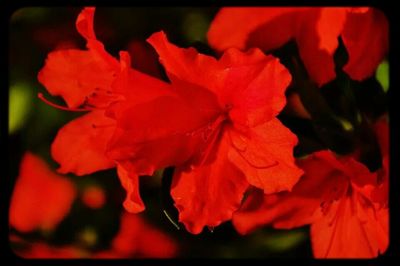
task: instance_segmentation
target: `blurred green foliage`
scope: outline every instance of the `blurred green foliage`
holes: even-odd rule
[[[389,88],[389,64],[387,60],[384,60],[378,67],[376,73],[376,78],[381,85],[384,91],[387,92]]]

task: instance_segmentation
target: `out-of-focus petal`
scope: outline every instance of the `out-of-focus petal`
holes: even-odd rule
[[[282,45],[288,41],[294,36],[293,27],[295,27],[295,17],[292,12],[297,12],[301,9],[293,8],[267,8],[253,7],[249,8],[237,7],[227,7],[221,9],[213,20],[207,35],[210,46],[219,51],[222,51],[233,47],[243,49],[250,47],[248,42],[252,43],[251,47],[259,47],[266,50],[274,49]],[[254,39],[260,40],[260,42],[255,41]]]
[[[363,13],[350,12],[347,17],[346,23],[342,35],[343,40],[349,55],[349,60],[343,69],[348,73],[352,79],[358,80],[362,80],[373,75],[379,64],[387,53],[389,41],[388,22],[383,12],[374,8],[370,8],[367,12]]]
[[[29,232],[37,229],[52,230],[61,222],[68,213],[76,196],[76,189],[73,183],[66,178],[52,172],[44,161],[32,153],[27,152],[22,159],[20,167],[20,172],[15,184],[10,206],[9,219],[10,224],[18,230],[22,232]]]

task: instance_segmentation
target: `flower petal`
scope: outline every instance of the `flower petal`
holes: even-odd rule
[[[41,229],[50,230],[55,228],[64,218],[68,213],[76,196],[76,189],[73,183],[68,179],[52,172],[47,165],[42,159],[31,153],[27,152],[23,157],[21,162],[19,175],[16,181],[10,204],[9,220],[11,225],[21,232],[28,232],[37,229]]]
[[[199,115],[200,111],[191,105],[191,102],[175,95],[173,96],[162,96],[146,103],[137,104],[125,110],[117,120],[117,128],[108,146],[108,155],[112,158],[121,162],[128,171],[132,171],[140,175],[151,175],[157,169],[186,162],[191,156],[197,152],[201,144],[206,141],[202,132],[206,130],[211,118]]]
[[[293,12],[297,12],[301,9],[291,8],[265,8],[253,7],[249,8],[235,7],[228,7],[220,9],[211,24],[210,28],[207,34],[209,45],[220,52],[233,47],[243,49],[250,47],[258,47],[267,50],[275,49],[284,44],[292,38],[294,34],[293,28],[295,25]]]
[[[170,43],[167,38],[164,32],[157,32],[146,40],[152,45],[159,55],[160,61],[164,66],[169,77],[172,75],[181,80],[189,82],[205,88],[212,91],[216,91],[218,87],[222,87],[224,79],[223,70],[222,66],[218,64],[217,60],[215,58],[198,53],[194,48],[180,48]]]
[[[114,167],[114,162],[105,156],[106,146],[112,135],[115,128],[115,121],[105,116],[103,111],[93,111],[73,120],[60,129],[51,146],[51,152],[53,159],[60,164],[59,173],[73,173],[77,175],[84,175]]]
[[[243,125],[252,127],[262,123],[268,121],[274,117],[282,110],[286,103],[285,91],[291,81],[291,76],[288,70],[280,63],[278,59],[271,56],[266,56],[259,50],[250,50],[246,53],[239,52],[243,62],[247,58],[247,65],[243,66],[232,66],[227,74],[224,89],[223,94],[224,101],[232,104],[232,108],[229,114],[234,122]],[[260,63],[252,64],[251,59],[251,54],[260,53],[262,60]],[[236,50],[228,50],[222,57],[220,62],[223,63],[225,58]]]
[[[311,237],[314,256],[318,258],[372,258],[377,257],[379,253],[383,253],[386,249],[388,244],[388,213],[386,209],[376,213],[372,204],[364,200],[360,194],[356,192],[353,195],[344,197],[339,201],[333,203],[328,213],[311,225]]]
[[[230,135],[233,146],[229,151],[229,158],[232,163],[238,166],[245,175],[250,184],[259,188],[263,189],[265,193],[273,193],[286,190],[290,190],[299,179],[303,172],[301,169],[296,166],[293,154],[293,148],[297,143],[297,137],[276,118],[270,121],[253,128],[246,133],[237,132],[236,130],[231,130]]]
[[[344,30],[342,34],[343,41],[349,54],[349,60],[343,69],[348,73],[352,79],[358,80],[362,80],[371,76],[375,71],[380,62],[382,61],[388,50],[389,35],[388,32],[388,22],[384,14],[380,11],[371,7],[366,13],[358,13],[352,12],[348,15]]]
[[[71,49],[54,51],[48,54],[45,65],[40,71],[38,75],[38,79],[49,92],[52,96],[61,96],[66,102],[69,107],[74,108],[84,103],[87,97],[97,90],[106,91],[110,90],[111,85],[115,75],[119,68],[119,64],[117,60],[105,51],[103,44],[97,40],[94,33],[93,24],[94,8],[85,8],[79,15],[76,23],[78,31],[87,41],[88,50],[81,50]]]
[[[244,176],[238,168],[228,160],[227,153],[230,145],[228,135],[223,135],[220,141],[217,145],[215,155],[213,159],[200,166],[186,169],[184,167],[176,168],[171,190],[171,194],[179,211],[179,220],[184,223],[187,230],[194,234],[199,234],[205,225],[211,227],[217,226],[223,222],[231,219],[233,212],[237,210],[240,205],[243,195],[249,185]]]
[[[237,231],[242,234],[246,234],[258,228],[268,225],[272,225],[276,228],[286,229],[290,229],[312,223],[318,217],[314,214],[325,202],[329,202],[335,196],[334,194],[343,190],[346,186],[346,179],[333,174],[334,168],[325,162],[312,155],[304,160],[298,160],[298,164],[304,170],[305,174],[293,188],[292,192],[281,192],[276,194],[266,195],[260,189],[254,189],[249,195],[242,205],[239,211],[234,214],[233,223]]]
[[[117,168],[117,170],[118,176],[123,187],[127,192],[127,195],[123,205],[126,210],[131,213],[137,213],[143,211],[145,208],[144,204],[140,196],[139,189],[139,176],[133,173],[130,173],[120,165],[118,163]]]

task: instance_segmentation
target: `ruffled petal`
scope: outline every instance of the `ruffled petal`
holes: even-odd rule
[[[73,120],[60,129],[51,146],[51,152],[53,159],[61,165],[57,172],[64,173],[73,173],[77,175],[84,175],[114,167],[114,162],[106,157],[105,153],[107,144],[111,137],[115,129],[115,121],[105,116],[103,111],[93,111]]]
[[[220,94],[225,104],[230,104],[232,108],[229,113],[232,120],[236,124],[253,127],[270,120],[274,117],[282,110],[286,103],[285,91],[291,81],[291,76],[288,70],[280,63],[278,59],[271,56],[265,56],[259,49],[250,50],[246,53],[239,52],[236,50],[228,50],[221,59],[222,64],[225,58],[234,54],[239,54],[234,57],[240,57],[242,61],[247,61],[247,65],[232,64],[233,66],[229,68],[226,79],[224,89]],[[260,54],[261,60],[255,64],[252,64],[253,54]]]
[[[164,66],[169,77],[172,75],[181,80],[189,82],[197,85],[212,91],[217,91],[217,88],[221,88],[224,80],[224,70],[222,67],[214,57],[204,55],[199,53],[193,48],[180,48],[170,43],[167,38],[164,32],[157,32],[146,40],[152,45],[158,54],[161,62]]]
[[[74,108],[83,104],[91,94],[97,91],[110,91],[112,82],[119,68],[119,64],[117,60],[105,51],[103,44],[96,39],[93,27],[94,8],[85,8],[79,15],[76,23],[78,31],[87,41],[88,50],[79,50],[71,49],[54,51],[48,54],[45,65],[40,71],[38,75],[38,79],[52,96],[61,96],[65,101],[69,107]]]
[[[199,234],[202,230],[204,226],[213,227],[231,219],[232,213],[239,208],[243,195],[249,185],[244,176],[238,168],[228,160],[227,153],[230,145],[228,136],[225,133],[217,145],[213,159],[208,161],[202,165],[192,168],[183,168],[185,167],[176,168],[171,190],[171,194],[174,200],[179,213],[179,220],[184,223],[187,230],[194,234]]]
[[[253,128],[246,133],[242,133],[235,130],[230,130],[230,135],[233,146],[229,151],[229,159],[233,164],[237,165],[246,176],[249,183],[259,188],[263,189],[265,193],[273,193],[291,189],[299,179],[303,172],[301,169],[296,166],[293,154],[293,149],[297,142],[297,137],[276,118],[270,121]]]

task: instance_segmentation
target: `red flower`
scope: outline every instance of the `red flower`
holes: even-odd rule
[[[91,185],[84,189],[82,197],[82,201],[85,205],[89,207],[89,208],[96,209],[102,208],[104,205],[106,200],[106,196],[104,190],[100,187],[95,185]]]
[[[349,55],[349,60],[344,69],[354,80],[361,80],[371,76],[387,52],[388,46],[388,23],[383,13],[373,8],[259,8],[255,7],[249,8],[234,7],[221,9],[212,23],[208,35],[208,39],[211,46],[220,51],[233,47],[243,49],[253,47],[258,47],[264,50],[269,51],[278,48],[293,38],[297,43],[300,55],[312,79],[320,86],[335,78],[335,70],[333,55],[338,45],[338,37],[341,36]]]
[[[26,259],[80,259],[85,257],[85,252],[77,247],[71,246],[54,247],[42,242],[37,242],[30,245],[24,250],[15,250],[14,252],[19,256]]]
[[[120,229],[112,241],[110,249],[93,252],[75,244],[72,244],[60,246],[38,241],[34,242],[29,241],[19,238],[14,235],[10,235],[10,242],[15,245],[14,252],[18,255],[24,258],[40,258],[47,259],[51,258],[66,259],[89,258],[113,258],[117,259],[122,258],[172,258],[178,255],[178,247],[176,242],[166,234],[153,226],[140,216],[131,214],[124,212],[121,217]]]
[[[85,105],[80,110],[93,111],[79,118],[72,121],[60,129],[52,145],[52,158],[60,164],[59,173],[65,173],[72,172],[78,175],[84,175],[97,171],[114,167],[114,163],[104,156],[105,146],[113,131],[113,120],[105,116],[103,108],[120,98],[111,92],[111,86],[120,68],[119,62],[105,51],[103,44],[96,39],[93,27],[94,8],[85,8],[78,16],[76,26],[80,34],[86,39],[88,50],[79,50],[75,49],[59,50],[50,53],[46,59],[46,63],[39,73],[38,79],[53,96],[62,96],[68,106],[67,110],[76,110],[78,106]]]
[[[292,150],[297,142],[296,136],[275,118],[285,104],[285,89],[289,85],[291,77],[287,70],[273,56],[266,56],[256,48],[244,53],[231,48],[219,60],[199,53],[193,48],[185,49],[179,48],[169,43],[164,33],[160,32],[152,35],[148,40],[157,51],[170,79],[172,87],[159,91],[159,95],[146,103],[130,105],[119,109],[116,132],[110,142],[108,155],[119,162],[130,173],[135,175],[150,175],[157,169],[176,165],[171,194],[180,213],[179,218],[191,233],[200,233],[204,226],[216,226],[231,218],[233,212],[239,207],[243,194],[250,184],[263,189],[267,194],[290,189],[297,181],[302,171],[295,166]]]
[[[87,50],[80,50],[72,49],[55,51],[49,54],[45,65],[38,75],[39,80],[53,96],[59,95],[66,101],[68,108],[57,106],[57,108],[73,111],[90,111],[90,112],[70,122],[60,129],[52,145],[51,150],[53,159],[60,164],[59,173],[66,173],[72,172],[77,175],[83,175],[110,168],[115,167],[116,163],[106,156],[105,152],[109,141],[116,129],[115,120],[118,116],[120,111],[127,107],[126,103],[135,104],[148,101],[155,92],[163,91],[168,84],[134,70],[130,68],[130,58],[128,52],[120,52],[120,62],[105,51],[102,43],[96,39],[93,26],[95,8],[85,8],[78,16],[76,24],[77,29],[87,42]],[[124,205],[130,212],[139,212],[145,208],[138,191],[138,175],[130,174],[120,165],[118,166],[119,177],[124,187],[129,191]],[[51,105],[56,106],[41,97],[43,100]]]
[[[115,253],[119,254],[119,257],[124,258],[134,257],[159,258],[168,258],[175,257],[178,251],[177,244],[169,236],[147,223],[143,218],[138,215],[134,215],[124,212],[121,218],[121,222],[119,231],[112,242],[112,248]]]
[[[44,161],[31,153],[27,152],[23,157],[21,162],[19,175],[16,181],[10,204],[9,219],[10,225],[19,231],[24,232],[32,231],[37,229],[50,230],[54,229],[64,218],[68,213],[76,196],[76,189],[73,183],[68,179],[52,172]]]
[[[388,243],[388,208],[382,206],[380,201],[375,201],[370,192],[375,190],[379,186],[377,173],[372,173],[362,164],[349,157],[336,158],[330,151],[321,151],[313,154],[298,163],[305,173],[301,180],[296,184],[292,192],[285,192],[274,195],[265,196],[261,192],[257,191],[250,195],[241,208],[234,216],[233,222],[237,230],[243,234],[270,223],[276,228],[284,228],[288,229],[304,225],[311,224],[311,238],[314,257],[341,258],[347,257],[354,258],[368,258],[375,257],[386,250]]]

